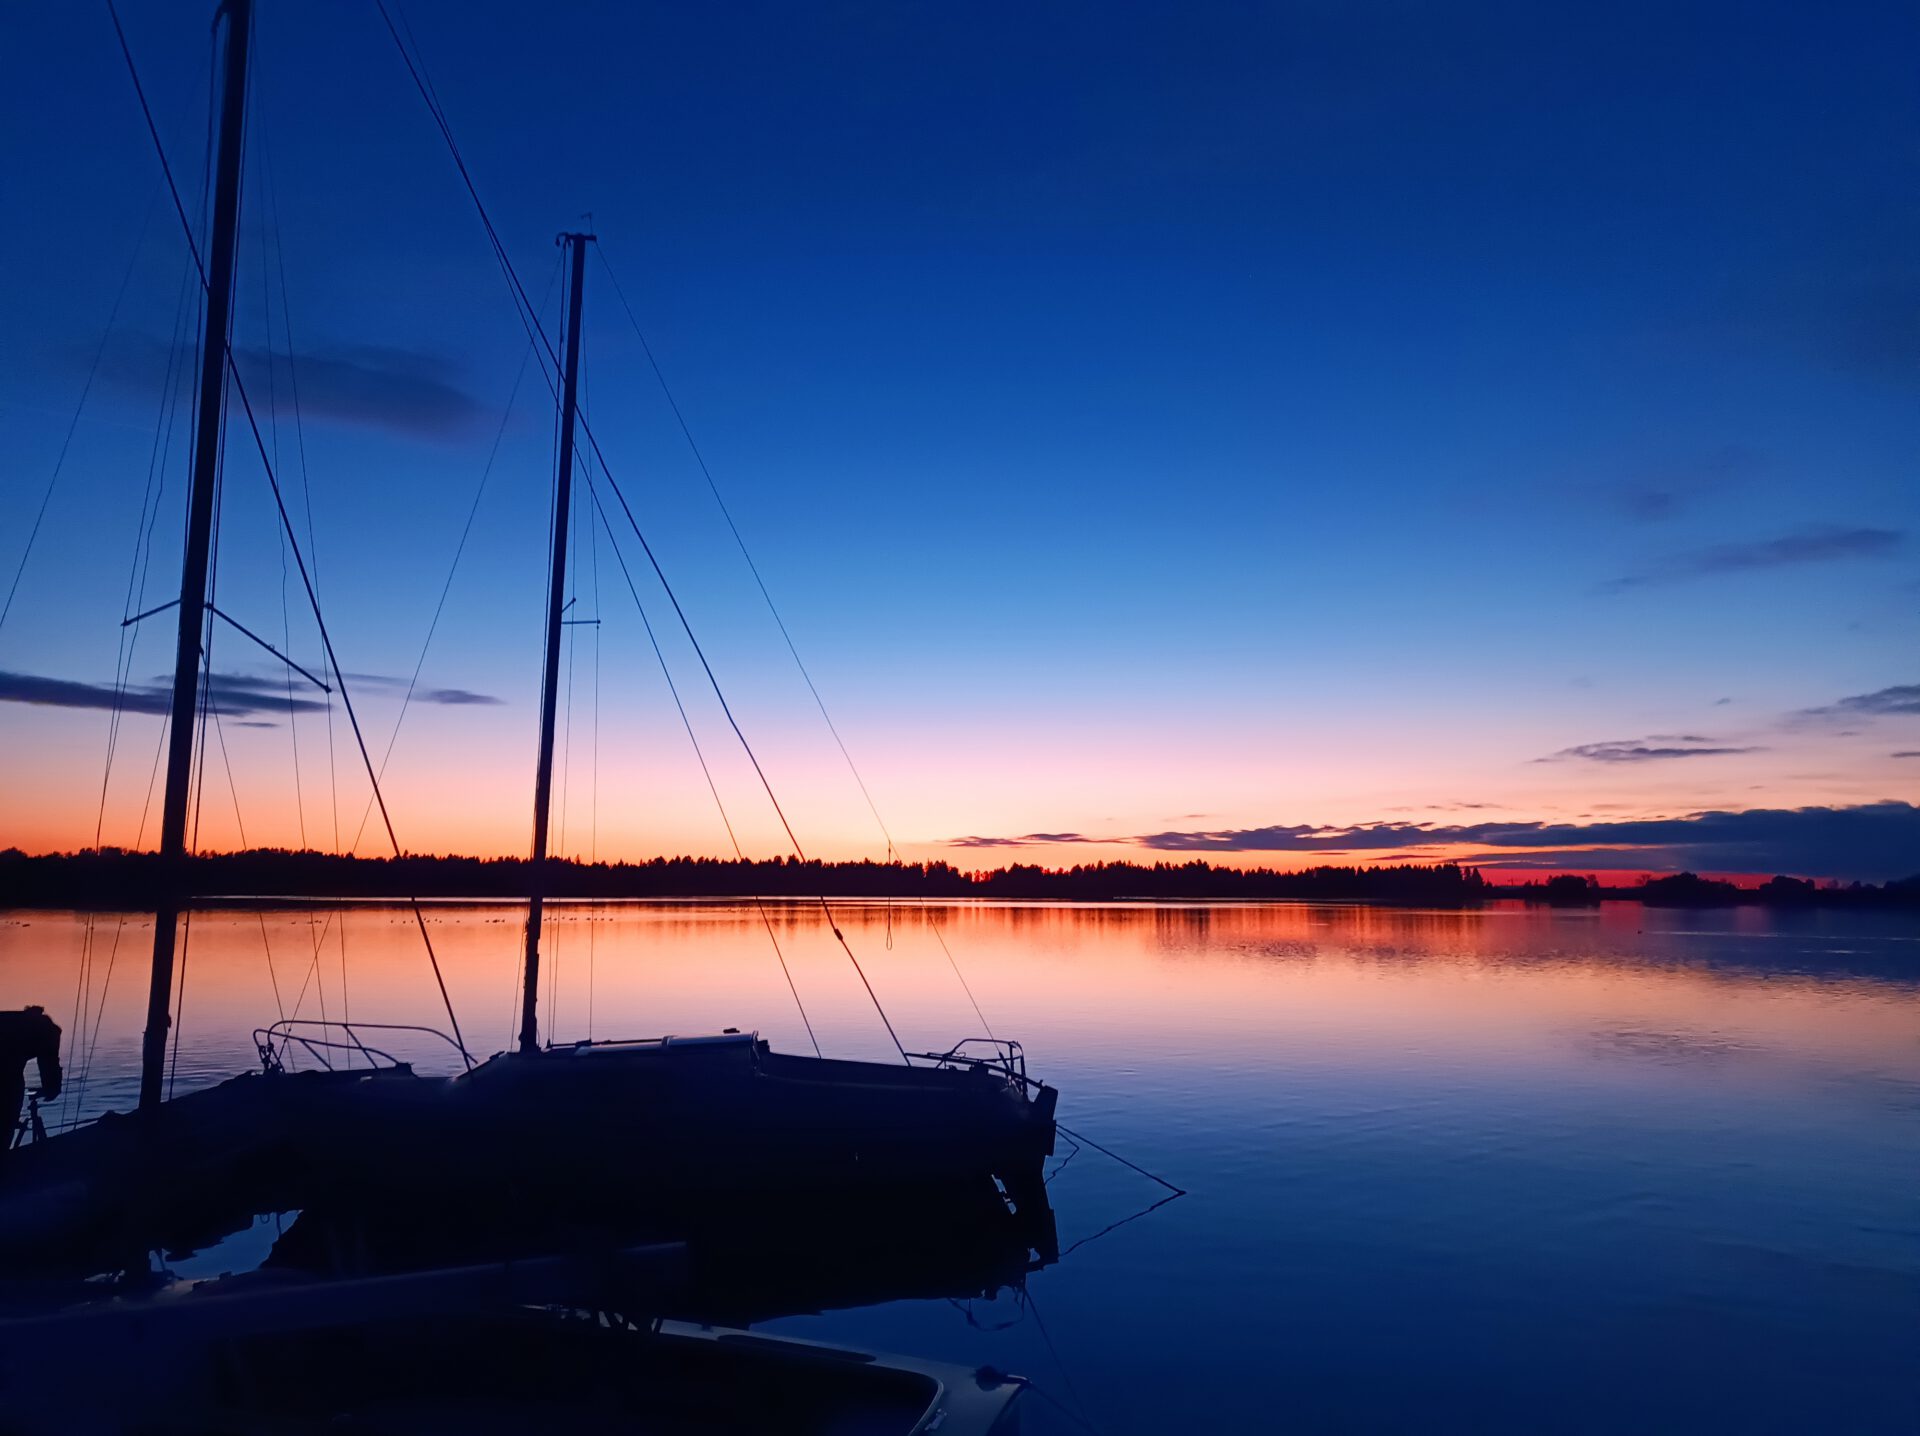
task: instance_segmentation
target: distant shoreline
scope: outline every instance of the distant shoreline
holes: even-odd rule
[[[664,857],[638,863],[586,864],[555,858],[546,867],[544,887],[552,899],[799,900],[1037,900],[1099,902],[1341,902],[1386,907],[1469,907],[1504,898],[1571,908],[1618,900],[1673,907],[1831,907],[1920,910],[1920,877],[1882,884],[1828,884],[1779,876],[1753,889],[1683,873],[1613,888],[1584,875],[1560,874],[1521,884],[1492,884],[1475,868],[1451,864],[1313,868],[1295,872],[1218,867],[1199,860],[1175,864],[1097,863],[1056,870],[1020,864],[976,873],[937,863],[821,862]],[[177,881],[194,906],[367,900],[524,901],[534,876],[526,859],[432,855],[368,858],[280,849],[190,857]],[[10,849],[0,853],[0,909],[39,907],[132,911],[152,908],[170,885],[157,854],[109,849],[34,856]]]

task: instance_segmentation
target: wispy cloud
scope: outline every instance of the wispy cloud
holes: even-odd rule
[[[1599,495],[1609,507],[1626,519],[1641,524],[1658,524],[1696,506],[1706,496],[1733,483],[1748,481],[1764,467],[1760,455],[1746,446],[1731,443],[1665,466],[1652,473],[1599,485]]]
[[[1826,705],[1806,709],[1787,715],[1784,721],[1786,727],[1832,727],[1836,724],[1889,717],[1920,715],[1920,684],[1899,684],[1866,693],[1846,696]],[[1857,736],[1859,729],[1840,729],[1837,736]]]
[[[496,696],[456,687],[413,687],[412,701],[452,706],[498,705],[506,701]],[[344,676],[357,690],[367,688],[379,690],[384,695],[402,696],[406,693],[413,680],[393,675],[348,671]]]
[[[235,361],[257,404],[268,390],[270,369],[284,393],[296,382],[302,414],[426,438],[450,438],[470,430],[481,417],[481,405],[463,386],[456,365],[440,355],[389,346],[355,345],[317,349],[296,356],[291,374],[285,354],[271,357],[262,349],[235,348]],[[125,390],[156,394],[168,371],[168,343],[151,336],[129,336],[113,345],[100,371],[103,379]],[[190,363],[192,354],[183,352],[174,359]]]
[[[160,715],[170,711],[172,696],[171,684],[164,681],[130,685],[118,690],[111,685],[0,671],[0,701],[40,706]],[[290,699],[284,681],[227,673],[214,673],[205,685],[210,704],[224,717],[249,717],[263,713],[311,712],[321,710],[325,704],[303,695],[298,688]]]
[[[1898,750],[1891,753],[1889,756],[1895,759],[1920,759],[1920,750]]]
[[[1673,489],[1635,483],[1621,485],[1611,493],[1612,501],[1622,514],[1636,522],[1653,523],[1671,517],[1680,511],[1683,502]]]
[[[1077,844],[1126,843],[1131,839],[1096,838],[1075,832],[1033,833],[1008,837],[966,836],[949,840],[949,845],[961,848],[978,848],[985,849]]]
[[[1739,328],[1751,329],[1757,316],[1760,330],[1785,339],[1840,370],[1883,382],[1909,387],[1920,375],[1920,274],[1907,249],[1873,262],[1851,261],[1842,266],[1824,267],[1769,286],[1765,292],[1739,293],[1731,297],[1740,308]]]
[[[1870,693],[1841,698],[1826,711],[1862,715],[1920,714],[1920,684],[1892,685]]]
[[[479,404],[459,383],[454,365],[438,355],[392,347],[359,345],[299,355],[294,372],[304,413],[426,437],[445,438],[469,430],[481,413]],[[255,373],[265,378],[270,356],[259,350],[238,350],[236,356],[252,392]]]
[[[1651,735],[1646,738],[1597,742],[1569,747],[1535,760],[1540,763],[1571,761],[1587,761],[1614,764],[1636,763],[1751,753],[1766,750],[1756,746],[1731,745],[1703,735],[1680,734],[1676,735]]]
[[[1811,526],[1773,539],[1708,546],[1677,553],[1599,585],[1602,592],[1617,592],[1708,577],[1811,564],[1892,557],[1903,548],[1906,537],[1904,531],[1872,527]]]
[[[170,708],[169,690],[136,686],[120,692],[110,686],[0,671],[0,701],[24,704],[79,709],[119,710],[132,713],[165,714]]]
[[[169,713],[172,699],[171,683],[164,676],[118,689],[112,685],[0,671],[0,703],[157,715]],[[205,685],[211,706],[226,718],[251,718],[323,711],[326,705],[304,682],[295,685],[291,697],[283,677],[215,672]],[[497,697],[458,688],[434,688],[417,691],[413,701],[450,706],[465,706],[501,703]]]

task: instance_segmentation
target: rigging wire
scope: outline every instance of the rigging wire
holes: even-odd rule
[[[134,658],[140,642],[140,629],[128,619],[146,606],[146,581],[154,553],[154,530],[159,522],[159,507],[167,489],[167,460],[173,446],[173,420],[179,411],[178,373],[184,381],[184,365],[180,365],[180,343],[193,274],[182,266],[167,353],[167,368],[159,386],[159,401],[140,499],[140,512],[127,565],[127,589],[121,598],[121,626],[113,664],[113,704],[108,717],[108,741],[100,779],[100,800],[94,809],[94,850],[105,832],[109,795]],[[96,942],[94,915],[88,913],[81,957],[81,982],[75,993],[73,1028],[67,1040],[67,1068],[77,1076],[67,1114],[67,1128],[77,1124],[84,1105],[93,1052],[82,1052],[92,1005]],[[113,938],[100,991],[100,1003],[104,1011],[128,917],[123,914],[113,923]],[[160,722],[158,743],[165,743],[166,722]],[[154,205],[160,202],[156,185]]]
[[[193,822],[187,852],[198,853],[200,820],[203,815],[209,709],[213,700],[213,673],[214,599],[217,594],[224,509],[223,503],[227,453],[225,426],[219,433],[213,476],[212,525],[209,563],[200,647],[202,673],[198,696],[197,745],[191,764]],[[203,237],[207,231],[214,161],[216,58],[219,29],[209,30],[208,72],[209,84],[201,199]],[[192,908],[187,907],[179,949],[179,985],[173,1008],[172,1051],[168,1071],[168,1100],[173,1096],[183,1030],[187,964],[190,950]],[[202,278],[202,333],[211,310],[206,300],[206,278],[192,234],[187,239]],[[230,358],[235,311],[228,306],[226,330],[220,337],[223,352]],[[190,434],[197,451],[198,407]],[[191,501],[182,521],[191,524]],[[244,165],[238,171],[239,184],[244,187]],[[204,346],[196,352],[204,363]],[[225,374],[221,378],[223,406]]]
[[[408,711],[440,622],[446,608],[455,578],[498,456],[533,351],[531,345],[522,357],[480,479],[471,502],[440,593],[380,762],[379,771],[383,777],[393,754],[401,726]],[[352,846],[357,847],[373,807],[370,797],[356,830]],[[552,280],[557,280],[561,264],[556,260]],[[550,297],[554,281],[550,280],[548,293]]]
[[[267,373],[267,398],[274,461],[279,462],[279,414],[277,400],[277,368],[274,342],[270,251],[279,241],[277,223],[261,228],[261,273]],[[307,848],[299,749],[293,662],[284,660],[297,822],[302,852]],[[256,153],[263,175],[270,172],[268,165],[268,139],[255,89],[249,92],[247,133],[258,141]],[[256,909],[264,957],[278,1017],[284,1021],[287,1015],[278,980],[264,911]],[[279,592],[283,631],[282,654],[292,651],[290,617],[287,599],[286,546],[284,536],[277,535],[280,576]],[[216,709],[215,722],[243,851],[248,846],[242,821],[240,801],[221,721]],[[291,364],[291,345],[289,340],[288,355]]]
[[[754,770],[795,853],[803,865],[810,862],[758,758],[738,722],[677,598],[618,486],[601,457],[601,470],[662,586],[699,661],[725,717]],[[908,1062],[906,1051],[871,983],[847,941],[823,892],[817,901],[833,935],[852,965],[903,1062]]]
[[[323,647],[378,806],[395,858],[404,857],[367,744],[319,605],[318,597],[292,530],[292,522],[237,366],[229,349],[227,365],[272,489],[273,497],[310,602]],[[466,1048],[417,895],[408,898],[453,1030],[453,1036],[467,1066],[472,1067],[472,1057]]]
[[[602,616],[596,528],[589,521],[586,526],[591,568],[594,621],[592,633],[593,647],[593,684],[591,750],[589,863],[597,870],[599,718],[600,714],[601,634],[600,620]],[[595,968],[597,919],[590,915],[588,930],[587,1001],[587,1038],[592,1041],[594,1026]]]
[[[836,727],[732,515],[650,345],[601,245],[596,247],[603,267],[681,432],[791,656],[884,837],[890,858],[899,850],[840,733]]]
[[[1071,1139],[1105,1155],[1138,1174],[1158,1184],[1177,1196],[1187,1194],[1184,1189],[1125,1158],[1085,1136],[1061,1124],[1056,1123],[1056,1130],[1066,1135]]]
[[[187,845],[188,854],[198,853],[200,824],[203,814],[209,710],[212,704],[212,671],[214,631],[212,597],[216,595],[221,545],[226,450],[223,431],[215,467],[213,510],[207,602],[201,637],[201,680],[198,693],[197,748],[192,764],[192,826]],[[183,1029],[187,968],[190,951],[192,909],[189,904],[184,913],[183,929],[178,951],[179,979],[172,1009],[172,1047],[167,1080],[167,1100],[172,1100],[177,1073]],[[223,343],[230,345],[230,335],[223,337]]]
[[[1155,1200],[1147,1206],[1078,1239],[1062,1250],[1056,1260],[1062,1260],[1074,1251],[1119,1229],[1143,1218],[1185,1195],[1183,1191],[1173,1191]]]
[[[888,860],[897,860],[899,849],[845,741],[838,730],[724,498],[631,305],[600,243],[596,245],[599,259],[647,359],[659,387],[790,654],[885,841]],[[937,918],[928,912],[928,925],[989,1039],[994,1034],[944,937]]]
[[[1079,1411],[1028,1378],[1009,1374],[1001,1373],[1007,1380],[1020,1386],[1032,1395],[1046,1402],[1081,1429],[1095,1436],[1105,1436],[1104,1432]],[[1057,1364],[1059,1358],[1055,1352],[1055,1359]],[[1070,1379],[1067,1384],[1071,1388]]]
[[[140,628],[129,621],[134,613],[144,610],[154,537],[164,499],[175,423],[182,406],[188,367],[179,363],[192,290],[192,267],[183,264],[179,290],[144,487],[142,508],[130,555],[128,584],[123,600],[120,649],[116,659],[114,707],[111,711],[93,847],[100,848],[128,685],[138,646]],[[88,1036],[88,1005],[82,1004],[67,1066],[76,1073],[73,1099],[67,1114],[67,1127],[77,1126],[84,1107],[100,1030],[126,920],[124,913],[117,920],[100,989],[98,1009],[92,1012],[92,1035]],[[170,720],[162,716],[134,849],[139,848]],[[87,1002],[91,1002],[91,970],[89,966]],[[84,1056],[79,1044],[85,1038]]]
[[[556,373],[560,368],[557,354],[542,328],[467,167],[435,92],[396,28],[385,0],[374,0],[401,57],[441,133],[488,236],[524,326],[537,337]],[[718,700],[802,862],[808,861],[760,764],[733,714],[676,595],[625,499],[584,413],[577,418],[610,489],[617,498],[704,669]],[[822,894],[818,900],[834,937],[848,957],[904,1063],[908,1056],[871,984]],[[547,363],[542,361],[543,377],[547,372]]]
[[[264,123],[256,122],[259,141],[259,160],[268,218],[262,232],[262,278],[269,373],[269,403],[274,463],[280,463],[279,427],[274,372],[272,317],[276,277],[281,319],[281,334],[285,341],[291,410],[308,531],[308,545],[318,585],[319,566],[312,514],[310,476],[307,464],[283,241],[269,131]],[[292,665],[286,665],[288,724],[301,851],[311,850],[304,815],[304,786]],[[338,780],[332,713],[332,693],[326,692],[329,806],[332,813],[333,847],[338,849]],[[276,532],[280,569],[280,592],[284,651],[292,652],[291,625],[287,594],[288,577],[286,535]],[[320,975],[328,924],[320,923],[311,904],[305,913],[309,942],[312,952],[309,979]],[[344,923],[340,932],[340,987],[342,1022],[350,1021],[350,998]],[[293,1012],[297,1017],[306,989],[305,981]],[[248,97],[258,116],[257,87]],[[349,1045],[344,1060],[351,1066],[355,1050]]]
[[[1048,1351],[1051,1356],[1076,1409],[1070,1409],[1056,1398],[1049,1397],[1059,1409],[1075,1419],[1086,1430],[1097,1433],[1100,1429],[1085,1415],[1086,1404],[1073,1379],[1071,1373],[1062,1359],[1033,1297],[1031,1290],[1026,1289],[1026,1305]]]
[[[221,712],[209,695],[208,705],[223,761],[242,851],[248,848],[238,791],[225,738]],[[256,908],[262,943],[262,949],[278,1016],[284,1021],[287,1015],[277,977],[264,910]]]
[[[299,463],[302,499],[316,592],[320,581],[320,565],[311,494],[311,481],[306,448],[295,344],[291,327],[291,312],[277,190],[270,149],[263,141],[262,157],[282,317],[282,333],[287,345],[289,389],[296,449]],[[329,799],[332,851],[340,852],[339,785],[332,691],[328,689],[325,696]],[[343,1021],[351,1020],[345,919],[337,927]],[[327,929],[324,923],[315,939],[315,966],[317,970]],[[310,934],[315,919],[309,907],[308,916]],[[351,1049],[346,1056],[351,1063]]]
[[[277,218],[277,203],[270,203],[270,222],[260,230],[261,276],[268,388],[267,401],[274,462],[280,463],[280,437],[276,354],[273,323],[273,253],[281,247]],[[301,851],[308,849],[293,666],[289,662],[284,667],[297,822]],[[267,128],[259,114],[258,89],[249,92],[250,130],[258,139],[257,155],[264,190],[271,191],[271,171]],[[292,653],[291,624],[287,593],[288,570],[284,536],[277,536],[280,578],[279,593],[282,622],[282,652]],[[290,332],[283,323],[290,369],[293,358]]]
[[[676,595],[597,446],[594,441],[594,451],[599,460],[601,470],[677,616],[726,719],[754,771],[801,864],[810,862],[759,760],[740,725]],[[848,943],[823,892],[817,900],[832,933],[851,963],[904,1063],[910,1060],[868,977]],[[592,443],[594,438],[582,419],[582,427]]]
[[[105,328],[97,345],[54,465],[46,485],[4,602],[0,604],[0,628],[4,627],[55,490],[135,271],[159,196],[157,188],[146,210],[125,272],[112,304]]]
[[[610,522],[591,479],[591,468],[582,466],[595,510],[607,531],[614,556],[628,587],[682,723],[737,858],[744,864],[744,855],[674,680],[625,560],[614,537]],[[817,1056],[823,1055],[762,898],[756,893],[753,899]]]
[[[314,582],[295,535],[279,480],[231,346],[224,346],[225,367],[246,418],[303,583],[328,662],[331,668],[395,856],[404,856],[345,679],[324,620]],[[172,198],[204,290],[207,279],[191,224],[188,220],[113,0],[108,0],[108,9]],[[418,899],[410,897],[409,901],[453,1030],[454,1041],[469,1069],[472,1065]],[[210,633],[203,647],[210,654]]]

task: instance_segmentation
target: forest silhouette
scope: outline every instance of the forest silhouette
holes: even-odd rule
[[[1505,897],[1569,907],[1623,899],[1664,906],[1920,906],[1920,876],[1882,884],[1825,885],[1781,875],[1754,889],[1684,873],[1611,887],[1590,876],[1562,874],[1517,884],[1492,883],[1477,868],[1447,863],[1367,867],[1325,866],[1298,871],[1216,866],[1198,859],[1182,863],[1103,862],[1056,869],[1024,864],[970,872],[945,862],[805,861],[784,857],[743,861],[679,855],[628,864],[549,859],[541,886],[550,897],[568,899],[779,897],[804,898],[1315,901],[1458,907]],[[238,899],[524,898],[532,886],[532,864],[526,859],[423,854],[386,858],[271,849],[190,856],[178,877],[184,891],[203,901]],[[104,849],[32,856],[15,849],[0,851],[0,907],[148,908],[172,885],[157,853]]]

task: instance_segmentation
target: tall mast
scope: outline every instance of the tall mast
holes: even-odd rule
[[[572,250],[558,467],[555,494],[540,737],[534,804],[530,902],[526,931],[522,1017],[518,1043],[521,1053],[538,1052],[537,1000],[540,939],[547,874],[546,868],[553,757],[572,478],[586,244],[595,238],[590,234],[566,233],[558,241]]]
[[[185,841],[207,594],[210,543],[223,430],[223,413],[239,205],[251,0],[223,0],[227,38],[209,262],[205,276],[206,300],[188,529],[178,610],[178,630],[161,837],[162,897],[157,908],[147,1021],[143,1041],[139,1108],[149,1111],[160,1103],[170,1015],[177,924],[184,881]]]

